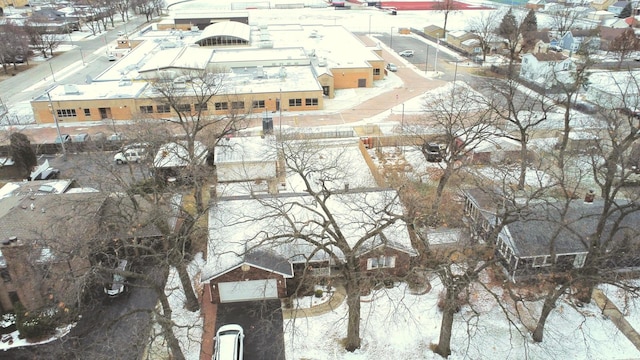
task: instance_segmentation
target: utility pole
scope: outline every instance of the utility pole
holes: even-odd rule
[[[50,94],[50,92],[56,87],[54,86],[46,90],[47,98],[48,96],[49,107],[52,113],[56,128],[59,141],[60,141],[62,152],[63,161],[66,161],[67,159],[66,149],[65,144],[65,139],[62,138],[58,120],[55,109],[54,110],[52,100]]]

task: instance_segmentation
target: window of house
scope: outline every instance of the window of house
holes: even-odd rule
[[[305,105],[308,106],[317,106],[318,104],[318,99],[316,98],[309,98],[305,99]]]
[[[373,70],[373,74],[374,76],[382,74],[381,73],[381,72],[379,68],[374,68]]]
[[[76,110],[74,109],[58,109],[57,112],[57,116],[62,118],[67,117],[76,117]]]
[[[176,107],[177,111],[180,112],[190,112],[191,110],[191,104],[177,104]]]
[[[206,102],[204,103],[198,104],[194,104],[194,107],[196,111],[206,111],[208,110],[208,106]]]
[[[89,109],[84,109],[84,113],[85,117],[90,117],[91,115],[91,110]]]
[[[539,256],[534,258],[533,265],[531,266],[535,267],[550,266],[551,264],[546,262],[547,256]]]
[[[10,274],[7,268],[3,268],[1,269],[0,270],[0,276],[3,280],[5,282],[12,282]]]
[[[396,257],[394,256],[387,256],[383,255],[381,256],[367,259],[367,270],[375,269],[380,268],[394,268],[395,266],[395,261]]]
[[[140,106],[140,112],[143,113],[153,113],[153,106],[149,105],[147,106]]]
[[[302,106],[302,99],[289,99],[289,106],[291,107]]]
[[[232,105],[232,109],[244,109],[245,107],[244,101],[235,101],[231,103]]]
[[[252,108],[265,108],[265,104],[264,100],[256,100],[258,101],[253,101],[252,106]]]
[[[157,105],[156,108],[158,113],[169,113],[170,111],[170,106],[167,104],[160,104],[162,105]]]
[[[215,110],[228,110],[228,103],[226,102],[217,102],[213,105],[215,106]]]

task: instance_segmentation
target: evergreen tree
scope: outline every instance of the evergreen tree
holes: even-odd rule
[[[537,18],[534,10],[530,9],[523,21],[521,27],[522,28],[522,32],[525,33],[533,32],[537,31]]]
[[[514,33],[518,33],[518,28],[517,24],[516,19],[510,8],[509,10],[504,16],[497,30],[498,35],[508,39],[512,37]]]

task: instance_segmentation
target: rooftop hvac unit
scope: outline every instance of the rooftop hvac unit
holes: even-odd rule
[[[79,89],[73,84],[68,84],[64,85],[64,94],[67,95],[79,95],[80,93]]]

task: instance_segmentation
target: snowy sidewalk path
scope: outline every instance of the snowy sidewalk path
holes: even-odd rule
[[[640,351],[640,334],[632,327],[619,310],[600,289],[594,289],[592,297],[598,306],[602,311],[603,315],[607,316],[616,326],[631,342]]]

